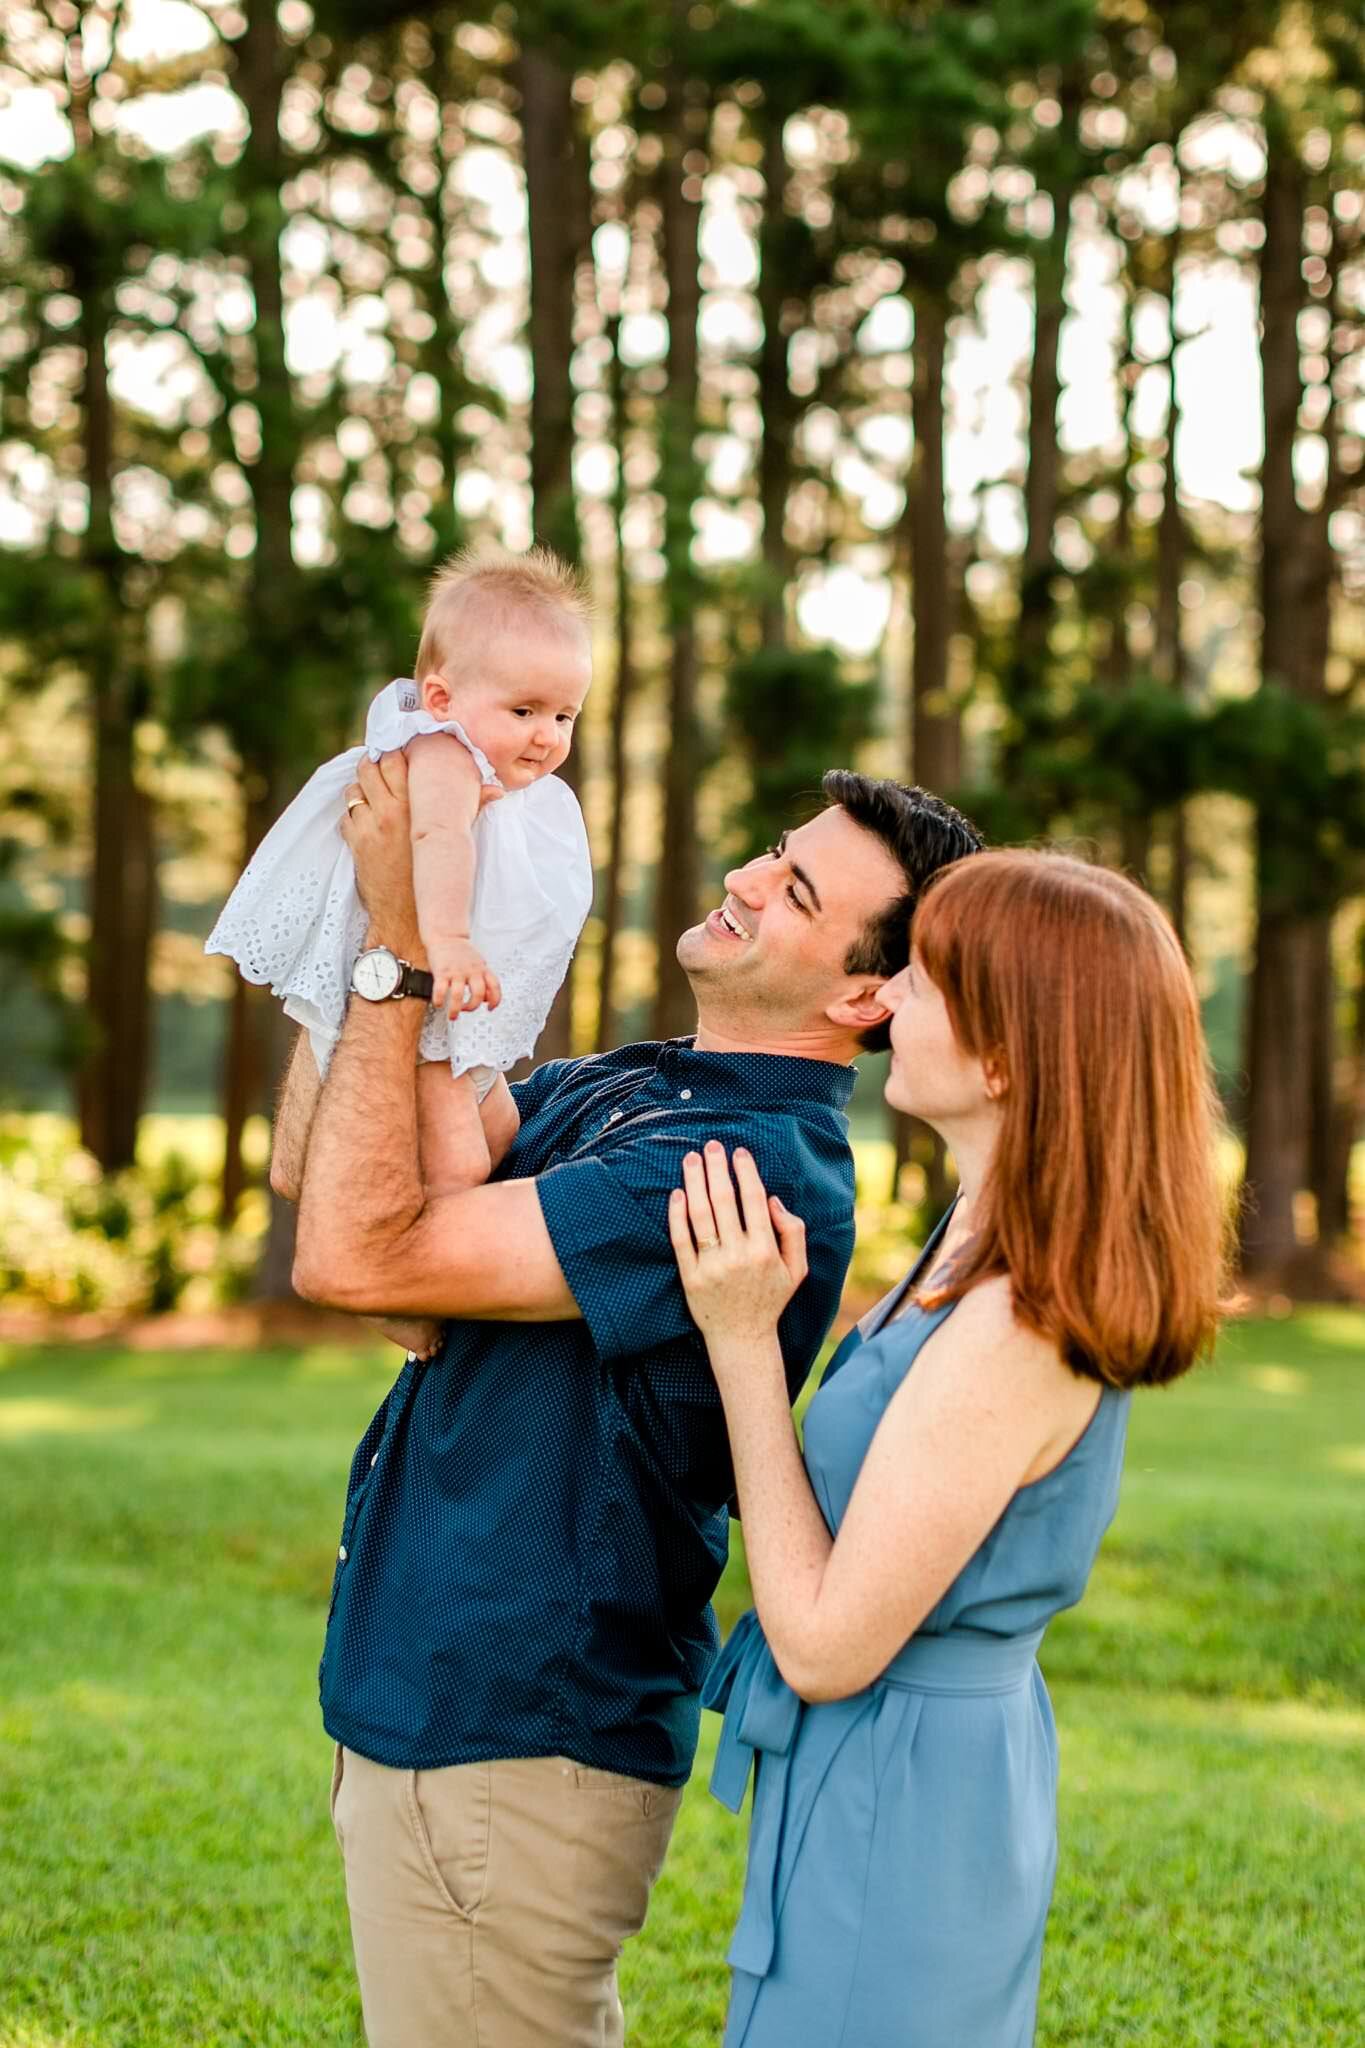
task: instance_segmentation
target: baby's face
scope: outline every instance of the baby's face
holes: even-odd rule
[[[456,719],[488,758],[504,788],[510,791],[526,787],[560,767],[570,751],[573,730],[591,679],[591,655],[586,631],[570,622],[561,628],[534,625],[483,637],[479,643],[450,657],[440,674],[421,678],[424,705],[436,716]]]

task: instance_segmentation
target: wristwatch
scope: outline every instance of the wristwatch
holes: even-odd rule
[[[380,946],[360,952],[353,965],[350,986],[352,991],[368,1001],[376,1002],[412,996],[430,1003],[434,990],[434,979],[430,971],[418,968],[396,956],[390,949]]]

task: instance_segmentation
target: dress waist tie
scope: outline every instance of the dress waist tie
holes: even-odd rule
[[[887,1687],[925,1695],[987,1695],[1014,1692],[1028,1681],[1044,1631],[1006,1638],[962,1633],[914,1636],[870,1687],[846,1699],[809,1708],[782,1678],[753,1609],[743,1615],[725,1642],[702,1691],[702,1705],[724,1714],[710,1788],[714,1796],[734,1812],[740,1811],[751,1768],[762,1754],[764,1768],[757,1773],[743,1906],[727,1958],[733,1967],[761,1977],[770,1969],[774,1947],[779,1870],[784,1847],[794,1856],[819,1787],[848,1735],[873,1710]],[[792,1799],[792,1752],[802,1717],[818,1710],[832,1734],[797,1802]]]

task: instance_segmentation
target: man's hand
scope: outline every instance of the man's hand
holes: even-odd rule
[[[396,749],[374,762],[365,757],[358,766],[357,779],[346,791],[347,812],[340,829],[355,858],[358,891],[370,916],[373,943],[383,943],[414,965],[425,966],[413,887],[406,756]]]

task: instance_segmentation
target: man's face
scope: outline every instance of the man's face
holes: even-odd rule
[[[798,1030],[821,1025],[830,1006],[876,977],[847,975],[844,964],[869,919],[907,889],[901,868],[881,841],[853,821],[843,809],[834,806],[783,837],[774,848],[727,874],[725,902],[680,938],[676,953],[706,1014],[733,1027]]]

